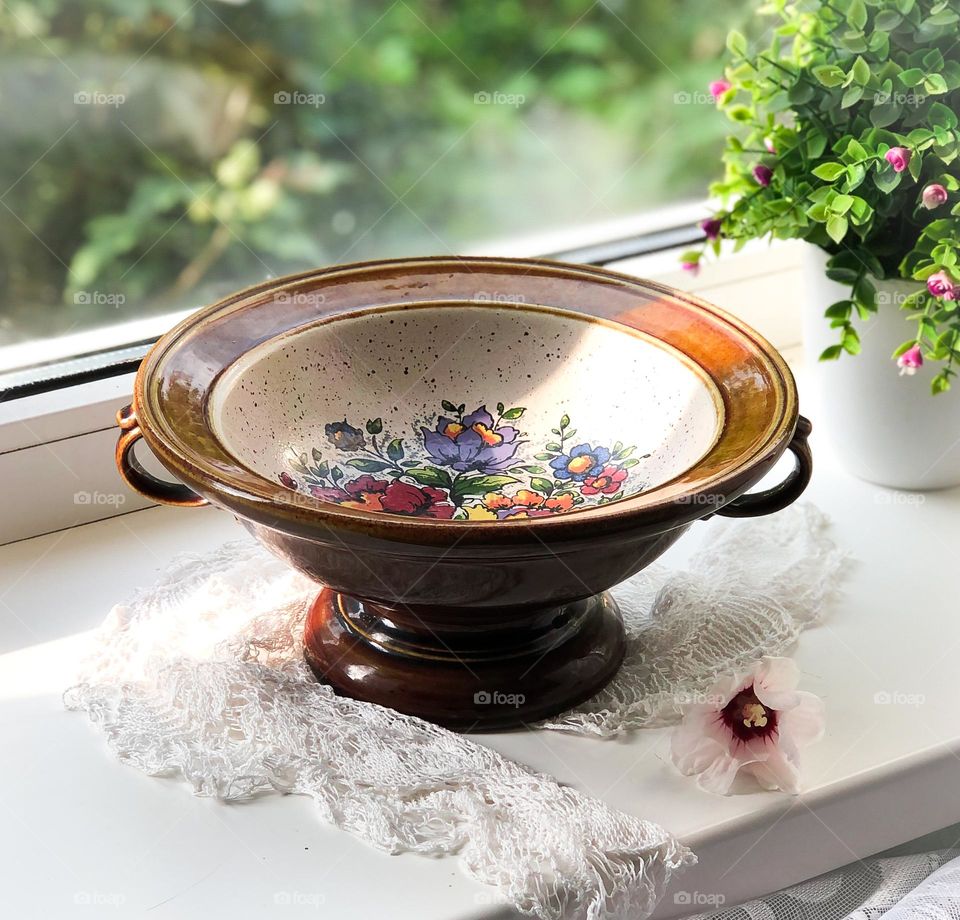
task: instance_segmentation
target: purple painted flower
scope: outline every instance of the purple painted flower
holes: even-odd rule
[[[927,280],[927,287],[930,294],[936,297],[951,301],[957,299],[957,293],[956,284],[953,278],[945,271],[941,271],[929,276]]]
[[[479,409],[457,421],[441,416],[434,431],[421,427],[424,446],[433,461],[438,465],[449,467],[459,472],[476,471],[486,474],[502,471],[511,465],[520,442],[518,429],[508,426],[495,427],[493,418],[482,405]]]
[[[287,488],[295,490],[298,488],[298,482],[287,472],[283,472],[279,474],[279,481]]]
[[[923,207],[930,210],[936,209],[945,203],[948,199],[948,193],[945,187],[938,183],[931,183],[923,189],[921,198]]]
[[[753,177],[758,184],[764,187],[769,186],[773,175],[771,168],[763,164],[758,164],[753,169]]]
[[[605,465],[610,458],[610,451],[602,447],[592,447],[589,443],[584,443],[571,448],[568,454],[555,457],[550,463],[554,477],[558,480],[571,480],[582,482],[591,476],[598,476],[603,470]]]
[[[913,375],[923,364],[923,359],[919,345],[915,344],[898,358],[897,362],[901,375]]]
[[[885,153],[885,159],[893,168],[895,172],[900,173],[908,168],[912,153],[908,148],[900,147],[892,147]]]
[[[710,218],[700,221],[699,225],[708,240],[713,240],[719,237],[721,232],[722,223],[719,218]]]

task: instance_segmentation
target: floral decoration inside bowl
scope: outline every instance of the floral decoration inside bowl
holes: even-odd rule
[[[714,383],[702,369],[668,345],[622,325],[557,309],[520,304],[499,306],[464,303],[417,303],[370,309],[307,326],[253,348],[217,380],[209,403],[210,421],[227,450],[253,471],[320,500],[365,511],[468,521],[492,521],[562,514],[631,497],[683,474],[711,449],[723,424],[722,400]]]

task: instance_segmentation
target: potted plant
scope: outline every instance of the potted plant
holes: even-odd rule
[[[754,238],[801,239],[809,243],[812,278],[805,328],[806,346],[822,359],[814,376],[823,387],[819,419],[849,469],[866,479],[902,488],[930,488],[960,483],[960,384],[951,391],[960,358],[960,129],[960,0],[823,0],[799,3],[773,0],[762,9],[778,18],[767,46],[753,50],[741,33],[731,32],[727,44],[731,59],[722,78],[709,85],[717,105],[738,127],[726,140],[724,178],[710,187],[723,207],[703,223],[705,246],[682,255],[685,267],[695,271],[707,250],[718,252],[724,238],[739,246]]]

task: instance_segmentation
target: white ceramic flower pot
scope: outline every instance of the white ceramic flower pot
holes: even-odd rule
[[[820,362],[816,360],[823,349],[839,340],[822,313],[830,304],[849,297],[849,288],[828,279],[825,274],[826,253],[811,245],[805,250],[803,331],[808,376],[816,391],[817,411],[811,414],[817,433],[828,440],[844,467],[860,479],[903,490],[928,490],[960,485],[960,386],[934,397],[929,388],[936,369],[928,363],[912,376],[900,376],[891,352],[911,335],[911,327],[898,307],[905,296],[918,289],[917,283],[902,281],[877,281],[880,309],[870,321],[858,324],[863,350],[856,357],[844,354],[838,361]]]

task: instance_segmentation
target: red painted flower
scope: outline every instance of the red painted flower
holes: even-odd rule
[[[412,516],[422,516],[441,519],[450,519],[453,515],[455,508],[444,491],[430,487],[421,487],[397,480],[391,481],[376,478],[370,475],[363,475],[339,487],[311,487],[311,493],[321,500],[334,502],[344,507]]]
[[[589,496],[600,494],[613,494],[617,492],[628,475],[627,470],[611,465],[605,465],[598,475],[588,477],[581,487],[581,494]]]

